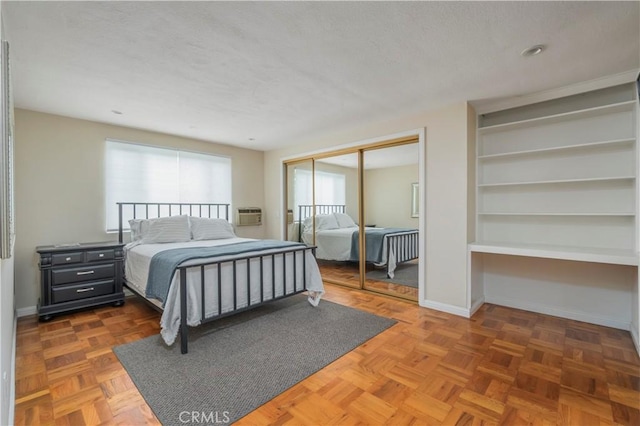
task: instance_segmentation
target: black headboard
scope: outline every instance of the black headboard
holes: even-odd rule
[[[315,214],[345,213],[345,204],[341,205],[299,205],[299,214],[298,218],[301,222],[308,217],[312,217],[315,208]]]
[[[339,213],[345,213],[346,207],[344,204],[340,205],[321,205],[318,204],[314,205],[299,205],[298,228],[298,241],[301,241],[302,225],[305,219],[313,216],[314,208],[315,208],[316,215],[324,214]]]
[[[147,219],[151,218],[172,216],[185,214],[192,216],[211,218],[221,218],[229,221],[229,210],[230,204],[210,203],[158,203],[136,202],[117,202],[118,210],[119,226],[118,228],[119,242],[123,242],[123,225],[131,219]]]

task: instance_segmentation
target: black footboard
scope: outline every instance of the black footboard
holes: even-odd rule
[[[388,260],[391,253],[394,253],[397,265],[398,264],[419,258],[419,234],[418,230],[410,232],[386,235],[387,245],[387,268],[389,264]]]
[[[188,340],[187,289],[188,281],[196,281],[193,285],[199,286],[200,294],[201,323],[205,323],[259,306],[266,303],[303,292],[307,289],[307,267],[306,252],[311,251],[315,256],[315,247],[307,246],[300,246],[295,248],[225,260],[208,262],[191,266],[181,266],[177,268],[180,279],[180,328],[181,350],[183,354],[188,352]],[[207,300],[216,308],[215,313],[207,316],[207,311],[212,309]],[[224,306],[223,299],[233,300],[231,305]],[[259,293],[259,300],[252,300],[252,294]]]
[[[190,266],[179,266],[176,272],[180,278],[180,317],[181,351],[186,354],[188,349],[187,305],[187,281],[195,281],[202,296],[199,301],[199,307],[201,311],[201,323],[207,322],[252,308],[268,302],[303,292],[307,289],[307,268],[306,253],[310,251],[315,256],[315,246],[298,245],[294,247],[234,258],[229,260],[213,260]],[[209,203],[160,203],[138,202],[119,202],[119,241],[123,243],[123,234],[129,219],[145,219],[186,214],[199,217],[229,219],[229,204]],[[215,314],[207,316],[207,297],[212,298],[217,298],[218,305]],[[252,300],[251,293],[259,291],[259,300]],[[233,301],[225,307],[222,300],[227,297]],[[246,301],[241,297],[246,290]]]

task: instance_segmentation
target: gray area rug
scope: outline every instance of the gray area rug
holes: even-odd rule
[[[408,262],[407,263],[403,263],[397,266],[394,272],[394,278],[392,279],[388,278],[386,272],[386,268],[377,269],[367,272],[366,277],[368,279],[373,279],[380,281],[398,284],[418,288],[418,263]]]
[[[159,335],[116,347],[114,351],[141,393],[160,421],[165,425],[192,424],[225,424],[237,420],[346,353],[393,325],[396,321],[322,300],[317,308],[312,307],[303,295],[297,295],[195,328],[190,328],[189,353],[184,355],[180,353],[179,341],[171,347],[166,346]]]

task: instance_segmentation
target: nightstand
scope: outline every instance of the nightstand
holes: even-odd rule
[[[106,304],[112,304],[117,307],[124,303],[123,283],[123,250],[124,244],[115,242],[104,242],[100,243],[85,243],[69,245],[49,246],[40,246],[35,249],[40,255],[39,265],[41,273],[41,295],[38,306],[38,313],[40,320],[45,321],[50,320],[53,315],[68,312],[73,310]]]

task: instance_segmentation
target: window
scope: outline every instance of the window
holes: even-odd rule
[[[345,175],[320,171],[315,171],[315,204],[345,204],[346,196],[346,180]],[[309,170],[295,168],[294,171],[294,185],[295,191],[294,202],[296,206],[313,204],[312,193],[309,188],[312,188],[312,172]],[[298,211],[294,212],[297,220]]]
[[[165,202],[198,203],[231,203],[231,158],[162,148],[106,140],[106,230],[111,231],[118,229],[118,215],[117,202]]]

